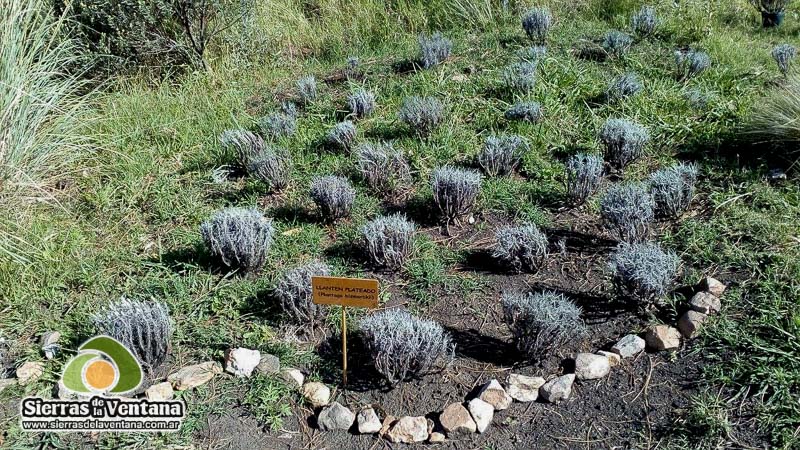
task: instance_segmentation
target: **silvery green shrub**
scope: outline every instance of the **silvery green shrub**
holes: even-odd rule
[[[649,5],[645,5],[640,8],[640,10],[631,17],[631,25],[636,35],[640,37],[644,37],[652,35],[658,23],[655,8]]]
[[[502,303],[505,321],[511,331],[517,348],[530,359],[534,360],[543,358],[568,343],[583,338],[587,332],[585,324],[581,318],[582,310],[562,294],[550,291],[545,291],[534,293],[503,293],[502,298]]]
[[[676,218],[688,209],[694,194],[698,173],[697,165],[690,163],[679,163],[664,169],[654,172],[650,177],[650,192],[654,199],[656,207],[656,212],[659,216]]]
[[[481,175],[475,171],[444,166],[434,170],[431,176],[431,183],[434,201],[446,222],[455,221],[469,213],[473,207],[480,191],[481,183]]]
[[[452,361],[455,346],[450,337],[443,327],[434,321],[415,317],[405,310],[390,309],[368,315],[360,321],[359,326],[363,341],[370,352],[376,368],[392,385],[425,375],[445,366]]]
[[[517,272],[527,272],[534,273],[540,269],[546,262],[548,243],[547,237],[534,223],[527,223],[519,226],[505,226],[498,229],[495,234],[495,245],[492,253],[494,258]]]
[[[283,148],[272,146],[266,146],[260,153],[252,157],[247,167],[248,173],[266,184],[270,190],[277,191],[281,191],[287,186],[289,179],[292,166],[291,158],[287,150]]]
[[[605,93],[607,100],[612,101],[620,100],[634,95],[642,89],[642,85],[638,77],[635,73],[629,72],[616,77],[615,77],[607,87]]]
[[[147,302],[127,299],[123,298],[93,316],[93,322],[99,334],[104,334],[114,338],[121,343],[133,353],[143,367],[152,375],[155,369],[163,363],[170,352],[173,328],[167,307],[163,302]]]
[[[401,151],[397,149],[390,142],[382,142],[378,143],[364,143],[358,146],[355,151],[356,163],[359,172],[370,187],[375,191],[387,194],[396,192],[411,181],[411,174],[409,165]]]
[[[605,34],[601,43],[602,48],[610,55],[616,57],[622,57],[629,49],[633,41],[629,34],[616,30],[611,30]]]
[[[218,140],[225,152],[233,152],[237,161],[242,167],[246,167],[251,158],[262,152],[266,145],[265,141],[259,136],[249,131],[241,129],[223,131]]]
[[[349,110],[354,117],[363,118],[370,116],[374,112],[376,104],[376,99],[374,93],[361,89],[348,96],[348,106]]]
[[[325,140],[326,145],[344,150],[349,150],[356,140],[357,132],[356,126],[350,121],[344,121],[333,126],[326,135]]]
[[[599,135],[599,139],[604,148],[604,155],[606,160],[616,167],[623,168],[632,162],[644,155],[645,147],[649,143],[650,137],[648,130],[644,127],[634,122],[624,119],[610,118],[605,122],[600,131]]]
[[[513,92],[520,93],[529,93],[534,89],[536,82],[536,74],[537,64],[529,61],[519,61],[508,66],[504,69],[503,76],[504,83],[507,88]]]
[[[330,269],[326,264],[318,262],[311,262],[287,271],[278,280],[273,291],[274,296],[280,303],[281,308],[285,315],[295,324],[306,326],[313,331],[325,322],[328,309],[325,305],[314,304],[312,300],[312,276],[330,276]]]
[[[399,119],[418,133],[424,135],[429,133],[442,122],[444,114],[444,107],[440,101],[433,97],[428,97],[413,96],[405,98],[398,115]]]
[[[644,184],[635,182],[617,183],[608,189],[600,204],[601,216],[606,227],[621,240],[627,242],[638,242],[646,236],[648,229],[654,218],[655,210],[655,201]]]
[[[449,56],[452,49],[452,42],[443,36],[439,31],[430,36],[422,34],[418,37],[418,41],[420,52],[420,61],[425,69],[433,67],[445,61]]]
[[[785,44],[780,44],[774,47],[771,54],[773,58],[776,62],[780,71],[785,75],[788,73],[791,63],[797,55],[797,49],[792,45],[783,43]]]
[[[297,82],[297,89],[300,102],[304,105],[308,105],[314,102],[317,97],[317,83],[316,78],[312,75],[311,75],[300,78]]]
[[[515,120],[526,121],[532,123],[537,123],[542,119],[543,115],[541,105],[537,102],[517,102],[503,114],[507,120]]]
[[[597,191],[602,181],[603,169],[603,160],[600,156],[584,154],[577,154],[569,158],[565,167],[565,181],[567,196],[573,205],[578,205],[583,203],[593,194]]]
[[[262,134],[266,137],[273,139],[290,136],[296,132],[296,117],[291,115],[280,112],[276,112],[268,115],[260,119],[258,124]]]
[[[680,262],[679,257],[674,253],[669,251],[665,252],[657,243],[621,243],[611,255],[609,263],[609,268],[615,286],[621,294],[645,304],[649,304],[665,296],[669,291],[676,277]]]
[[[533,42],[542,44],[546,41],[548,33],[552,25],[552,16],[548,8],[541,7],[529,9],[523,16],[522,21],[522,26],[527,35]]]
[[[271,219],[264,217],[258,210],[234,207],[230,207],[218,211],[207,221],[201,224],[200,230],[204,241],[212,255],[216,256],[227,266],[234,269],[240,269],[247,273],[254,273],[260,271],[265,263],[267,254],[273,241],[274,230]]]
[[[710,94],[702,90],[695,88],[690,88],[684,92],[683,97],[692,108],[701,109],[707,108],[712,98]]]
[[[534,46],[527,47],[518,53],[521,60],[537,64],[537,65],[546,57],[547,53],[547,47],[543,45],[532,45]]]
[[[15,360],[12,350],[11,343],[0,334],[0,378],[5,379],[10,378],[14,372]]]
[[[317,176],[311,181],[310,196],[320,210],[322,215],[326,220],[333,221],[337,219],[349,216],[355,199],[355,191],[350,182],[345,178],[338,176],[329,175],[325,176]]]
[[[711,61],[709,55],[706,53],[701,51],[691,50],[683,51],[679,50],[675,52],[676,67],[679,77],[684,80],[700,74],[710,67]]]
[[[502,135],[500,136],[489,136],[486,140],[482,150],[477,156],[477,161],[486,174],[490,176],[506,175],[512,172],[518,165],[522,157],[527,151],[529,147],[527,143],[521,136],[515,135]]]
[[[360,67],[360,62],[358,57],[351,56],[347,59],[344,71],[345,77],[348,79],[358,79],[362,77],[362,73]]]
[[[364,248],[372,264],[379,267],[395,270],[403,266],[412,251],[413,238],[416,231],[416,225],[401,214],[393,214],[377,218],[368,222],[361,227]]]

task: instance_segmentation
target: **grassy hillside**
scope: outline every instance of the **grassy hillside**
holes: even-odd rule
[[[769,54],[776,43],[799,45],[800,20],[795,6],[780,29],[762,30],[757,14],[746,1],[657,1],[657,12],[662,21],[655,36],[635,42],[625,57],[598,61],[578,57],[580,47],[593,45],[610,29],[628,30],[630,16],[641,4],[631,0],[571,2],[549,1],[555,20],[534,91],[526,95],[508,94],[502,83],[504,68],[530,45],[518,22],[523,3],[447,1],[271,1],[260,3],[249,29],[234,29],[211,51],[210,69],[158,84],[148,79],[113,80],[112,88],[94,97],[87,133],[97,141],[95,152],[78,154],[78,164],[44,186],[58,201],[25,206],[1,219],[0,224],[30,246],[27,261],[0,256],[0,334],[15,341],[19,361],[41,359],[37,336],[50,329],[61,330],[68,350],[95,332],[90,316],[121,296],[166,301],[176,325],[172,362],[175,367],[209,359],[220,359],[226,348],[239,345],[275,353],[285,365],[303,365],[315,378],[336,369],[337,361],[320,358],[309,346],[298,345],[264,300],[278,276],[299,263],[323,258],[338,275],[363,276],[369,269],[352,254],[361,224],[397,206],[388,205],[356,177],[351,155],[321,150],[320,143],[327,129],[346,116],[346,96],[360,86],[377,93],[377,113],[357,123],[359,140],[392,140],[410,160],[415,185],[407,204],[398,207],[414,217],[427,217],[431,196],[428,180],[432,169],[443,164],[471,166],[486,137],[498,133],[519,133],[531,142],[516,177],[486,178],[478,202],[477,222],[453,233],[475,234],[492,229],[489,218],[551,226],[566,206],[562,177],[565,158],[578,152],[600,153],[597,132],[607,117],[626,117],[647,126],[653,137],[646,156],[624,172],[624,180],[643,180],[651,172],[679,160],[696,162],[700,168],[699,192],[690,212],[677,222],[658,225],[661,241],[679,254],[686,268],[679,284],[689,285],[710,273],[731,284],[723,312],[686,351],[701,354],[703,376],[692,404],[657,439],[661,447],[704,448],[767,444],[789,448],[797,445],[800,426],[800,259],[796,258],[800,234],[800,190],[795,169],[780,147],[755,151],[735,140],[754,106],[786,83]],[[301,113],[296,134],[279,142],[291,152],[294,165],[288,189],[275,196],[253,178],[223,175],[232,163],[217,143],[221,131],[231,128],[257,129],[257,121],[294,92],[294,81],[308,73],[320,80],[319,99]],[[269,428],[277,431],[299,397],[274,378],[241,381],[230,377],[184,394],[190,416],[180,433],[149,441],[150,436],[100,436],[100,445],[111,448],[130,442],[144,448],[191,444],[209,416],[242,400],[248,411]],[[439,292],[485,296],[486,276],[462,270],[471,251],[470,243],[423,234],[409,263],[399,275],[383,278],[387,294],[401,296],[413,312],[429,304]],[[224,206],[255,206],[274,219],[278,234],[263,274],[254,278],[235,276],[215,264],[202,243],[198,225]],[[310,178],[317,174],[337,174],[352,178],[358,192],[352,217],[333,226],[320,222],[308,194]],[[410,95],[434,95],[446,105],[445,123],[423,140],[396,119],[403,99]],[[69,435],[31,435],[20,432],[13,408],[2,407],[0,415],[8,448],[69,447],[80,439]],[[454,42],[453,56],[440,67],[421,71],[408,64],[417,57],[417,33],[441,30]],[[689,46],[711,55],[711,68],[686,82],[676,79],[673,51]],[[24,395],[50,395],[69,352],[48,363],[46,376],[33,386],[8,388],[0,396],[5,404]],[[633,71],[642,79],[643,91],[627,100],[608,103],[601,96],[614,76]],[[508,122],[502,113],[517,100],[538,100],[545,111],[542,124]],[[332,81],[354,55],[366,75],[364,81]],[[773,182],[768,175],[773,168],[786,169],[789,180]],[[599,195],[581,210],[597,216]],[[333,310],[329,327],[339,327]]]

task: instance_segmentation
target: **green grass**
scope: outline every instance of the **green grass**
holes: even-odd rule
[[[663,443],[686,448],[723,446],[737,437],[737,403],[745,398],[756,409],[759,426],[775,446],[792,447],[800,424],[798,346],[800,335],[800,265],[796,257],[800,227],[800,191],[794,178],[781,186],[766,183],[767,164],[741,160],[727,152],[728,139],[780,76],[768,53],[777,42],[799,43],[800,22],[791,14],[782,28],[766,31],[759,27],[757,14],[743,1],[657,1],[663,22],[657,37],[637,43],[623,59],[600,62],[577,59],[571,50],[578,40],[598,38],[610,28],[625,29],[629,14],[639,7],[628,1],[549,2],[557,19],[535,91],[523,98],[542,102],[546,117],[541,125],[506,123],[501,115],[516,98],[504,95],[499,85],[503,68],[527,45],[517,14],[524,6],[511,1],[512,12],[504,13],[497,2],[388,2],[310,1],[317,8],[304,13],[298,1],[274,0],[263,5],[276,13],[258,16],[268,50],[240,60],[223,44],[211,58],[212,70],[155,86],[148,80],[123,80],[95,101],[89,133],[101,142],[91,156],[81,155],[56,203],[30,206],[22,219],[2,218],[28,248],[29,262],[0,257],[0,332],[18,342],[22,359],[41,359],[35,339],[49,329],[61,330],[70,349],[94,332],[86,318],[119,296],[165,300],[176,322],[174,357],[187,362],[221,358],[227,346],[244,345],[279,354],[283,364],[307,366],[314,376],[336,369],[305,347],[282,342],[279,319],[262,302],[280,273],[310,259],[327,259],[337,274],[359,276],[367,269],[347,254],[358,238],[358,227],[383,211],[382,202],[356,179],[358,193],[353,218],[328,227],[317,221],[307,190],[312,174],[354,174],[349,156],[318,150],[318,141],[341,116],[347,94],[357,85],[320,83],[320,99],[300,116],[298,134],[281,142],[289,148],[296,164],[288,191],[268,201],[264,187],[251,180],[214,181],[214,170],[226,163],[216,141],[223,129],[240,126],[254,129],[257,118],[277,108],[276,94],[291,91],[295,79],[310,73],[320,78],[343,66],[347,56],[358,55],[369,74],[365,86],[379,95],[376,114],[358,123],[360,139],[392,139],[407,155],[415,172],[415,204],[430,206],[428,175],[439,164],[471,164],[486,136],[497,132],[520,133],[530,140],[532,151],[523,159],[521,177],[485,180],[478,208],[479,215],[497,214],[546,225],[563,200],[561,173],[564,157],[580,151],[599,152],[596,131],[608,116],[632,117],[650,128],[654,142],[647,157],[626,171],[626,179],[638,179],[681,156],[697,160],[703,173],[696,210],[661,236],[691,268],[684,282],[693,283],[700,274],[718,273],[737,282],[725,299],[725,313],[710,324],[697,347],[713,361],[704,371],[707,393],[695,399],[691,417],[679,422]],[[198,231],[199,224],[219,207],[255,205],[276,218],[277,238],[263,275],[253,279],[213,271]],[[412,300],[411,309],[425,307],[441,292],[479,294],[487,283],[480,275],[456,270],[467,254],[461,247],[422,236],[407,267],[392,283]],[[187,444],[206,416],[237,402],[223,393],[231,388],[244,389],[243,403],[264,425],[279,427],[293,396],[273,378],[263,377],[244,383],[228,380],[185,394],[191,416],[180,434],[159,438],[159,445]],[[395,119],[403,98],[411,94],[434,95],[448,104],[446,122],[426,139],[417,138]],[[416,33],[442,28],[454,42],[454,58],[434,70],[396,75],[391,65],[416,55]],[[706,73],[685,83],[675,80],[672,51],[685,44],[708,51],[714,64]],[[636,71],[645,84],[642,94],[616,104],[592,104],[615,74]],[[15,449],[36,445],[67,446],[68,437],[21,435],[14,419],[8,417],[6,443]],[[47,377],[27,392],[48,392],[70,353],[47,363]],[[684,97],[691,88],[711,93],[707,108],[693,108]],[[103,437],[103,446],[145,442],[143,436]],[[17,387],[0,395],[20,396]]]

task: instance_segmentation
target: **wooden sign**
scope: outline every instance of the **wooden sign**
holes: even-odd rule
[[[377,279],[367,279],[332,277],[315,276],[312,279],[312,300],[314,304],[335,305],[342,306],[341,314],[343,387],[347,385],[347,320],[346,307],[355,307],[376,308],[378,304],[379,284]]]
[[[374,279],[366,279],[331,277],[316,276],[312,278],[312,299],[314,304],[337,305],[349,307],[378,308],[379,281]]]

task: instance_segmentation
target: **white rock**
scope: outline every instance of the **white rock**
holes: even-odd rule
[[[479,392],[477,397],[493,406],[498,411],[507,409],[511,404],[513,400],[496,379],[492,379],[483,386]]]
[[[705,314],[714,314],[720,311],[721,307],[721,302],[719,298],[707,292],[699,292],[692,297],[689,305],[692,310]]]
[[[510,374],[506,384],[506,393],[512,398],[520,402],[529,402],[537,400],[539,388],[545,383],[545,379],[541,377],[533,377],[516,374]]]
[[[286,368],[281,371],[281,376],[285,382],[293,386],[298,388],[302,387],[305,378],[303,374],[298,369],[290,368]]]
[[[700,329],[707,318],[707,315],[693,310],[689,310],[678,320],[678,329],[685,338],[690,339],[694,337],[698,334]]]
[[[657,326],[652,326],[646,331],[645,339],[647,346],[657,351],[676,349],[680,346],[681,333],[677,329],[666,325],[655,325]]]
[[[445,408],[438,418],[447,436],[451,437],[460,434],[470,434],[476,432],[476,424],[468,410],[460,403],[452,403]]]
[[[172,385],[168,382],[164,382],[155,384],[147,388],[145,391],[146,398],[150,401],[161,401],[170,400],[174,398],[174,391]]]
[[[610,367],[614,367],[620,364],[621,363],[621,359],[620,355],[612,352],[604,351],[601,350],[597,352],[598,355],[605,356],[609,361],[609,363]]]
[[[278,357],[274,355],[268,354],[261,354],[261,359],[256,369],[259,372],[263,374],[275,374],[280,372],[280,361]]]
[[[428,428],[428,424],[426,418],[422,416],[410,417],[412,416],[404,416],[392,424],[386,435],[391,442],[398,443],[413,443],[425,441],[429,437]]]
[[[321,431],[343,430],[347,430],[351,427],[355,420],[355,415],[351,410],[337,402],[334,402],[321,410],[318,416],[317,421],[319,427]]]
[[[433,443],[440,443],[444,442],[446,438],[444,434],[437,432],[433,432],[429,434],[428,442]]]
[[[16,371],[16,376],[19,384],[26,385],[37,381],[44,373],[44,369],[45,367],[44,362],[38,361],[29,361],[22,364]]]
[[[44,354],[47,359],[53,359],[59,353],[61,348],[58,342],[61,336],[61,333],[57,331],[50,331],[43,334],[40,340],[41,348]]]
[[[552,403],[556,403],[568,399],[571,394],[571,390],[575,379],[575,374],[567,374],[553,379],[545,383],[540,389],[540,395],[544,400]]]
[[[722,283],[718,280],[712,277],[707,277],[702,280],[700,284],[700,288],[707,291],[716,297],[721,298],[726,289],[726,285]]]
[[[360,411],[357,415],[357,424],[359,433],[364,434],[370,434],[379,432],[382,428],[382,424],[373,408],[367,408]]]
[[[612,347],[611,352],[618,354],[622,358],[629,358],[636,355],[645,349],[645,341],[638,336],[631,334],[623,337]]]
[[[240,377],[250,377],[253,371],[261,363],[261,356],[260,351],[243,348],[236,348],[234,349],[229,349],[225,355],[226,371]]]
[[[604,377],[609,373],[610,367],[609,359],[605,356],[589,353],[580,353],[576,355],[575,362],[575,375],[578,380],[592,380]]]
[[[478,433],[482,433],[487,430],[493,419],[494,411],[494,407],[488,403],[478,398],[474,398],[468,402],[468,409],[476,425]]]
[[[184,390],[196,387],[204,384],[211,380],[215,375],[222,372],[222,368],[219,363],[212,361],[202,363],[185,367],[168,376],[167,380],[173,385],[174,389],[180,390]]]
[[[301,393],[311,404],[315,408],[328,405],[330,400],[331,392],[330,388],[324,384],[319,382],[308,382],[303,385],[301,389]]]

